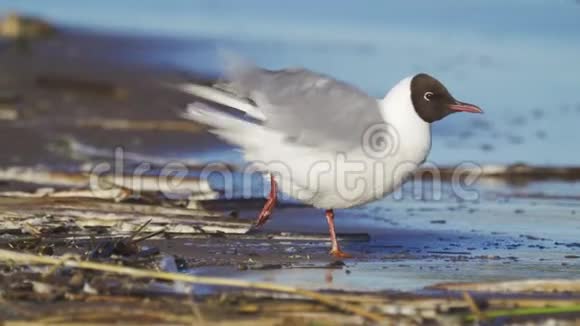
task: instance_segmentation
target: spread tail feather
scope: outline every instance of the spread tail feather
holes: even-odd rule
[[[236,109],[245,113],[252,118],[262,121],[266,120],[265,115],[253,105],[223,91],[210,87],[194,84],[184,84],[179,86],[179,89],[185,92],[204,99],[229,107]]]
[[[212,108],[200,102],[195,102],[188,105],[186,111],[181,114],[183,118],[196,121],[203,124],[210,126],[212,133],[232,144],[234,144],[246,149],[257,147],[258,148],[263,145],[263,140],[268,137],[272,138],[272,136],[268,136],[269,132],[259,125],[236,117]]]

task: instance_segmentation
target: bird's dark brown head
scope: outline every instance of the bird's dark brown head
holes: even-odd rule
[[[414,76],[411,82],[411,99],[414,107],[420,118],[429,123],[431,123],[442,119],[451,113],[460,112],[482,113],[483,111],[475,105],[458,101],[453,97],[442,83],[427,74],[422,73]]]

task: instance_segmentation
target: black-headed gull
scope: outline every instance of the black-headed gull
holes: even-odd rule
[[[456,112],[482,113],[481,109],[474,105],[457,101],[440,81],[424,73],[401,79],[382,100],[372,97],[356,87],[328,76],[303,69],[290,69],[274,71],[262,69],[250,64],[237,62],[226,70],[226,78],[211,87],[192,84],[182,85],[182,89],[198,97],[242,111],[249,119],[232,115],[197,102],[190,105],[184,116],[210,126],[215,134],[242,150],[245,158],[254,168],[270,175],[271,190],[267,201],[257,219],[256,225],[261,226],[268,220],[275,204],[278,190],[314,207],[325,209],[332,245],[330,253],[336,257],[350,257],[340,249],[336,238],[333,209],[346,208],[364,204],[386,196],[399,187],[427,157],[431,146],[430,124]]]

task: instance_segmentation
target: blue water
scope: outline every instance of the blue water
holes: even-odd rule
[[[443,81],[457,98],[480,105],[487,113],[483,116],[456,115],[434,126],[435,135],[431,160],[438,163],[454,163],[466,160],[494,163],[511,163],[517,161],[541,164],[580,164],[576,141],[580,134],[577,124],[580,117],[580,4],[573,0],[472,0],[355,1],[331,0],[314,1],[222,0],[216,1],[140,0],[85,2],[59,0],[42,2],[4,0],[0,4],[0,11],[17,11],[37,15],[63,23],[79,25],[103,30],[167,36],[187,41],[206,40],[205,47],[193,46],[152,59],[172,63],[195,71],[210,72],[216,69],[216,54],[223,48],[236,51],[266,67],[303,66],[330,74],[356,84],[373,95],[383,96],[391,85],[402,78],[417,72],[428,72]]]

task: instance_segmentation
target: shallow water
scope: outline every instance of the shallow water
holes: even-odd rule
[[[355,259],[345,260],[346,266],[335,268],[325,268],[330,260],[302,259],[291,266],[273,269],[241,271],[234,267],[206,267],[192,270],[197,275],[229,275],[250,280],[273,281],[305,287],[359,290],[419,290],[427,286],[442,282],[517,280],[532,278],[576,278],[580,273],[580,262],[578,236],[580,229],[580,201],[567,199],[512,198],[508,194],[521,191],[521,188],[476,185],[474,189],[482,195],[478,201],[459,201],[452,196],[445,196],[440,200],[416,200],[410,195],[399,200],[387,198],[359,208],[337,211],[337,233],[367,233],[372,237],[369,242],[342,242],[344,249],[354,255]],[[277,210],[265,230],[270,231],[325,233],[327,228],[322,211],[311,208],[293,207]],[[329,243],[288,242],[283,255],[306,255],[313,252],[319,253],[328,250]],[[564,184],[538,183],[533,187],[555,196],[567,194]],[[257,211],[241,211],[241,216],[253,216]],[[260,261],[260,255],[253,259]]]

